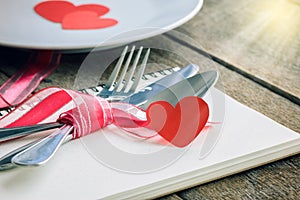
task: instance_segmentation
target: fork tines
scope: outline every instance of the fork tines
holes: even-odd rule
[[[100,96],[124,96],[124,94],[129,95],[135,92],[138,85],[144,73],[147,61],[150,54],[150,48],[148,48],[144,57],[140,65],[138,65],[140,59],[143,51],[143,47],[140,47],[137,52],[134,45],[128,53],[128,45],[123,50],[119,59],[102,91],[101,90]],[[133,59],[134,56],[134,61]],[[126,62],[125,60],[126,57]]]

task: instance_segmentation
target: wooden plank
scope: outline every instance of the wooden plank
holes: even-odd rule
[[[300,6],[291,1],[285,0],[274,1],[270,0],[242,0],[238,1],[214,0],[206,0],[202,10],[191,21],[176,29],[190,37],[194,40],[190,45],[205,51],[221,60],[220,62],[229,63],[229,67],[233,67],[238,69],[249,78],[259,82],[274,91],[282,95],[287,94],[287,97],[299,104],[300,92],[300,39],[299,35],[300,31]]]
[[[296,156],[254,169],[216,181],[212,182],[193,188],[177,193],[178,196],[184,199],[298,199],[299,195],[299,180],[300,156]]]

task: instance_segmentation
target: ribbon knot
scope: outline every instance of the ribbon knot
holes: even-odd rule
[[[79,97],[75,103],[77,104],[74,108],[61,114],[60,115],[57,121],[62,123],[67,124],[73,125],[74,129],[73,134],[74,139],[87,135],[96,131],[113,123],[114,119],[111,105],[108,101],[104,99],[99,97],[95,97],[88,95],[84,94],[80,94],[81,100],[83,101],[79,101]]]

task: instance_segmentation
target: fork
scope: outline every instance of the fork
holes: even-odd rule
[[[150,47],[147,51],[139,69],[136,77],[132,77],[135,71],[143,49],[143,47],[140,47],[130,70],[128,68],[130,64],[135,50],[135,46],[133,46],[127,59],[120,75],[119,73],[124,61],[125,56],[129,46],[126,46],[123,51],[112,73],[104,87],[102,91],[97,95],[111,101],[119,101],[132,94],[136,92],[137,87],[143,75],[150,52]],[[118,74],[120,78],[116,81]],[[128,76],[124,75],[128,74]]]
[[[126,46],[123,51],[119,59],[115,68],[110,76],[108,81],[103,90],[98,96],[100,96],[112,101],[119,101],[123,99],[136,91],[136,89],[143,75],[150,52],[150,49],[148,49],[143,60],[140,68],[137,73],[136,78],[132,78],[142,53],[143,47],[140,47],[139,51],[135,57],[132,68],[127,72],[130,63],[134,53],[135,47],[133,46],[130,52],[123,69],[121,73],[117,82],[115,83],[119,73],[129,46]],[[26,145],[17,149],[16,152],[12,152],[8,154],[12,162],[19,165],[30,166],[34,166],[43,164],[47,162],[55,153],[62,144],[72,139],[69,134],[73,131],[73,127],[69,125],[63,125],[62,127],[43,139],[39,140],[35,143],[30,146]],[[125,75],[129,73],[128,77],[125,81]]]

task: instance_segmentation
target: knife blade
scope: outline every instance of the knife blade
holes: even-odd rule
[[[122,100],[122,102],[124,102],[138,106],[144,103],[150,99],[152,97],[156,95],[165,89],[187,78],[191,77],[195,75],[199,68],[199,67],[193,64],[191,64],[181,69],[177,72],[175,72],[170,75],[163,78],[158,81],[147,86],[138,92]]]
[[[217,80],[219,75],[217,71],[207,71],[202,73],[193,76],[189,78],[183,80],[169,87],[164,88],[162,91],[145,102],[141,105],[138,107],[145,109],[152,103],[156,101],[166,101],[175,106],[178,101],[187,96],[196,96],[203,97],[211,87],[215,84]]]

